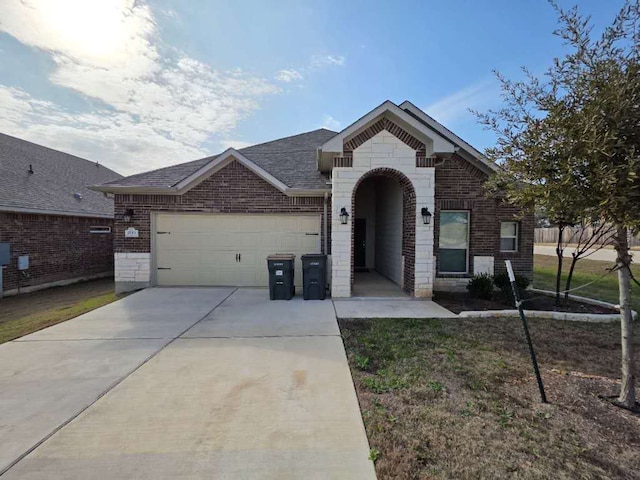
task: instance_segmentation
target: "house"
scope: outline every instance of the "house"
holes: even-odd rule
[[[229,149],[218,155],[132,176],[94,187],[99,191],[115,194],[115,273],[118,292],[154,285],[210,285],[267,286],[266,255],[273,253],[296,253],[296,283],[300,284],[300,254],[326,252],[330,259],[331,294],[334,298],[366,294],[367,286],[384,281],[414,297],[430,298],[435,290],[463,289],[472,274],[504,269],[504,259],[510,259],[518,273],[531,277],[533,264],[533,218],[498,200],[486,198],[482,183],[498,168],[483,155],[411,103],[394,104],[388,100],[340,132],[321,129],[241,149]]]
[[[3,261],[0,294],[8,295],[113,274],[113,201],[100,192],[89,190],[86,186],[120,179],[121,175],[99,164],[0,133],[0,260],[8,252],[8,257]]]

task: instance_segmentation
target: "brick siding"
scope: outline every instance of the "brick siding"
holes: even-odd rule
[[[435,226],[434,253],[438,260],[440,214],[440,210],[470,210],[469,276],[474,272],[473,256],[494,256],[494,268],[496,272],[505,271],[504,260],[510,259],[516,272],[531,278],[533,273],[533,246],[534,218],[532,214],[521,215],[520,210],[497,199],[487,199],[483,185],[488,176],[459,156],[455,156],[434,168],[436,172],[435,193],[436,209],[434,217]],[[500,252],[500,225],[501,221],[520,221],[518,252]],[[436,260],[436,275],[439,276],[439,261]]]
[[[119,253],[150,252],[151,233],[150,228],[150,212],[195,212],[239,214],[244,213],[257,214],[266,213],[287,214],[323,214],[323,197],[289,197],[237,161],[231,163],[200,183],[183,195],[143,195],[121,194],[115,195],[115,210],[117,219],[121,217],[127,209],[132,209],[134,213],[132,221],[126,224],[116,220],[115,231],[115,251]],[[139,230],[139,238],[124,238],[124,231],[129,225]],[[321,231],[321,244],[324,249],[324,232]],[[331,207],[329,203],[328,212],[330,216]]]
[[[10,290],[104,273],[113,271],[113,234],[91,234],[90,229],[94,226],[113,226],[113,220],[109,219],[0,212],[0,242],[9,242],[11,246],[11,264],[3,269],[3,290]],[[16,269],[19,255],[29,255],[29,268],[24,275]]]

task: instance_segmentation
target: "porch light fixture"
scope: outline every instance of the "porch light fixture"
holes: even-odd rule
[[[430,212],[429,211],[427,207],[423,207],[421,210],[422,219],[424,224],[427,225],[431,223],[432,213]]]
[[[134,214],[133,209],[126,209],[124,213],[123,214],[122,219],[125,223],[129,223],[131,220]]]
[[[341,211],[340,212],[340,220],[341,224],[347,224],[349,215],[346,209],[346,207],[342,207]]]

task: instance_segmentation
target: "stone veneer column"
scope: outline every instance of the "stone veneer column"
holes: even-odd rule
[[[433,223],[424,226],[421,215],[421,208],[427,206],[432,214],[435,210],[435,169],[431,167],[427,168],[416,168],[416,151],[409,147],[395,136],[384,129],[353,151],[353,167],[333,168],[332,178],[332,297],[338,298],[351,296],[351,277],[352,245],[351,227],[353,213],[351,209],[353,190],[359,179],[369,171],[379,168],[390,168],[401,172],[412,182],[416,196],[415,275],[413,296],[423,298],[431,298],[433,290],[434,266],[433,252],[434,238]],[[350,215],[349,221],[345,226],[340,223],[339,213],[342,207],[346,207]]]
[[[150,253],[114,253],[114,260],[115,290],[116,294],[124,292],[148,287],[150,284]]]

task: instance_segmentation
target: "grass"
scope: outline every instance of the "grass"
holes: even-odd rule
[[[618,304],[619,300],[617,273],[610,274],[602,278],[599,277],[607,273],[607,269],[612,267],[614,263],[590,260],[586,258],[578,261],[572,280],[571,289],[584,285],[595,280],[595,283],[573,292],[573,294]],[[534,270],[533,287],[542,289],[555,291],[555,279],[557,264],[556,256],[534,255]],[[632,283],[631,301],[633,310],[640,311],[640,287]],[[563,263],[562,290],[565,288],[566,275],[569,269],[571,259],[565,259]],[[635,277],[640,280],[640,264],[636,263],[631,266]]]
[[[65,321],[110,303],[121,298],[110,291],[104,292],[106,285],[113,285],[99,281],[92,284],[67,286],[40,292],[11,297],[0,300],[0,310],[4,310],[0,315],[0,344]]]
[[[371,452],[379,479],[484,478],[555,479],[630,479],[640,477],[640,418],[598,397],[615,395],[619,388],[619,325],[536,320],[531,326],[531,335],[536,346],[549,404],[541,404],[518,319],[446,320],[377,319],[340,321],[340,325],[370,444]],[[640,336],[636,335],[636,345],[640,346]]]

